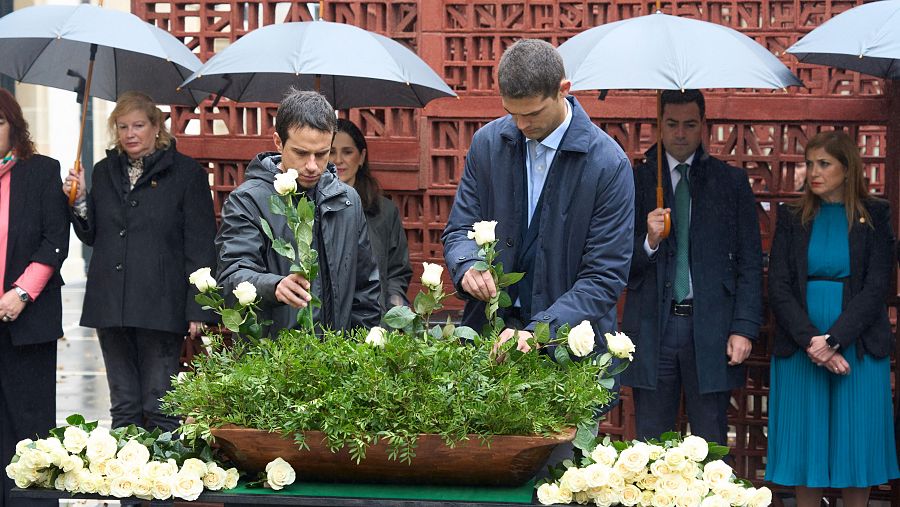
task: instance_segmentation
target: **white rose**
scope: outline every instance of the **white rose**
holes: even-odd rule
[[[632,340],[625,334],[621,332],[617,332],[615,333],[605,333],[604,337],[606,338],[607,348],[612,355],[618,358],[624,359],[633,360],[633,354],[635,351],[635,346]]]
[[[151,500],[153,498],[152,491],[153,481],[148,478],[142,477],[134,481],[134,485],[133,494],[135,497],[147,500]]]
[[[652,445],[648,444],[650,449],[649,455],[651,460],[657,460],[665,454],[665,448],[659,445]]]
[[[79,454],[86,446],[88,437],[88,433],[80,428],[74,426],[70,426],[65,429],[63,443],[64,448],[69,452],[73,454]]]
[[[468,232],[468,239],[474,239],[478,246],[483,246],[496,240],[495,233],[495,228],[497,224],[497,221],[481,221],[473,224],[473,231]]]
[[[421,283],[425,286],[432,289],[437,289],[442,287],[442,278],[443,266],[436,264],[425,262],[423,262],[424,270],[421,279]]]
[[[20,441],[16,444],[16,454],[21,456],[25,449],[35,442],[31,438],[27,438]]]
[[[207,464],[207,472],[202,479],[205,487],[210,490],[217,491],[223,489],[227,479],[227,474],[225,470],[217,465],[216,463],[211,462]]]
[[[384,348],[385,344],[385,329],[381,327],[376,326],[371,329],[367,335],[365,339],[365,343],[372,345],[376,347]]]
[[[51,462],[58,465],[59,460],[68,454],[60,440],[54,437],[50,437],[45,439],[41,439],[35,442],[35,447],[47,454],[51,456]]]
[[[659,479],[657,490],[665,491],[673,495],[677,495],[682,492],[686,484],[683,478],[679,475],[669,475]]]
[[[591,453],[591,459],[596,463],[602,464],[611,467],[614,465],[618,454],[614,447],[602,445],[598,445]]]
[[[611,472],[611,467],[598,463],[594,463],[583,469],[585,478],[588,488],[597,488],[609,485],[609,481]]]
[[[652,503],[653,507],[675,507],[675,497],[670,493],[666,491],[658,490],[653,494]]]
[[[567,504],[572,502],[573,498],[573,492],[564,486],[560,486],[557,493],[556,503],[563,504]]]
[[[639,487],[644,490],[653,491],[657,489],[659,482],[659,477],[651,473],[647,473],[642,476],[638,482]]]
[[[591,496],[588,491],[582,491],[573,493],[573,501],[578,504],[583,505],[588,503],[591,498]]]
[[[709,486],[702,480],[697,480],[692,483],[690,487],[691,492],[702,498],[709,494],[710,490]]]
[[[612,488],[608,487],[602,487],[597,489],[594,493],[594,500],[596,505],[601,506],[609,506],[619,502],[618,495],[614,492]]]
[[[731,494],[735,500],[731,501],[733,505],[739,505],[744,506],[749,505],[751,499],[756,490],[752,487],[748,488],[736,483],[732,483]]]
[[[770,505],[772,501],[772,493],[770,489],[766,487],[762,487],[755,490],[749,498],[748,503],[748,507],[764,507]]]
[[[69,455],[60,462],[59,467],[65,472],[70,472],[78,470],[84,468],[84,463],[81,457],[74,455]]]
[[[124,461],[131,466],[136,466],[140,467],[149,462],[150,456],[150,452],[147,447],[136,440],[131,439],[117,452],[117,458]]]
[[[570,330],[568,335],[567,342],[568,346],[575,355],[579,357],[585,357],[593,351],[595,344],[595,333],[589,321],[585,320]]]
[[[275,490],[279,490],[286,486],[293,484],[296,478],[295,472],[289,463],[279,457],[266,465],[266,481],[271,489]]]
[[[104,496],[111,496],[111,480],[107,477],[100,475],[97,476],[101,479],[97,490],[97,494]]]
[[[684,465],[680,471],[682,477],[688,480],[692,481],[697,478],[702,477],[702,471],[699,464],[693,462],[689,462]]]
[[[277,193],[281,195],[286,195],[293,192],[296,192],[297,188],[297,179],[299,176],[298,171],[294,169],[287,169],[286,171],[275,175],[274,186]]]
[[[621,504],[628,507],[636,505],[641,499],[641,492],[639,488],[633,484],[629,484],[624,487],[621,491],[619,495],[619,499]]]
[[[112,479],[128,475],[128,470],[127,463],[123,459],[115,458],[106,462],[105,471],[105,475]]]
[[[691,491],[683,491],[678,495],[676,497],[676,504],[679,506],[699,506],[701,503],[701,497],[695,493]]]
[[[609,475],[608,484],[612,489],[616,491],[620,490],[625,487],[626,481],[625,476],[620,472],[616,470],[611,470]]]
[[[701,437],[689,434],[679,446],[684,450],[686,454],[692,461],[699,462],[703,461],[707,456],[709,447],[707,441]]]
[[[701,507],[730,507],[730,502],[729,504],[726,500],[714,494],[704,498],[701,503]]]
[[[202,493],[204,486],[200,477],[189,470],[187,471],[183,469],[172,478],[172,495],[176,497],[189,501],[193,501]]]
[[[226,473],[226,480],[223,489],[233,489],[237,486],[239,479],[239,471],[235,468],[229,468]]]
[[[711,487],[730,479],[732,474],[732,468],[723,461],[721,459],[705,464],[703,475],[704,481]]]
[[[184,461],[180,473],[190,473],[195,475],[201,478],[206,474],[207,470],[207,466],[205,462],[196,458],[189,458]]]
[[[112,479],[110,487],[110,492],[112,496],[119,498],[124,498],[132,496],[134,493],[135,482],[131,477],[125,476],[120,476]]]
[[[118,443],[115,437],[112,437],[106,429],[97,428],[91,432],[86,445],[86,456],[90,462],[99,461],[105,461],[113,458],[118,450]]]
[[[154,499],[161,500],[166,500],[172,497],[172,492],[171,479],[167,476],[165,477],[152,480],[151,493]]]
[[[81,478],[80,487],[81,490],[88,493],[93,494],[99,493],[104,484],[107,480],[103,475],[92,473],[89,472]]]
[[[53,488],[59,491],[65,491],[65,480],[68,473],[62,473],[57,476],[54,483]]]
[[[205,292],[216,288],[217,284],[216,280],[211,276],[211,268],[205,267],[198,269],[189,275],[189,283],[195,285],[200,292]]]
[[[588,489],[588,483],[585,475],[582,470],[576,467],[571,467],[565,471],[559,482],[560,486],[567,488],[574,493],[580,492]]]
[[[649,460],[649,446],[642,443],[638,443],[633,446],[622,451],[618,459],[618,463],[622,463],[625,469],[633,473],[640,472],[647,464]]]
[[[36,471],[47,467],[52,464],[52,456],[49,454],[37,448],[28,448],[20,457],[19,464],[23,467]]]
[[[256,287],[247,281],[243,281],[238,284],[233,291],[233,294],[241,305],[249,305],[256,301],[257,295]]]
[[[107,467],[110,460],[105,460],[89,461],[89,470],[93,473],[97,473],[103,475],[107,475]]]
[[[64,483],[64,489],[69,492],[74,493],[78,491],[79,487],[79,471],[75,471],[75,472],[63,474],[65,476]]]
[[[680,471],[682,467],[686,464],[688,457],[684,450],[678,446],[667,450],[664,456],[664,460],[669,467],[673,472]]]
[[[557,503],[557,499],[559,495],[559,486],[554,483],[544,483],[537,489],[537,497],[540,503],[544,505],[551,505]]]
[[[653,500],[655,492],[651,490],[646,490],[641,492],[641,498],[639,502],[642,506],[653,506]]]
[[[673,471],[664,460],[658,460],[651,463],[650,468],[651,473],[659,478],[663,478],[673,474]]]

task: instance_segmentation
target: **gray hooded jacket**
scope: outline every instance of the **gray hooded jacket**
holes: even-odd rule
[[[293,236],[284,217],[271,213],[269,206],[270,196],[274,194],[274,180],[281,158],[279,153],[267,152],[258,155],[247,168],[244,182],[230,194],[222,209],[221,226],[215,240],[218,254],[217,278],[228,297],[240,282],[247,281],[253,284],[262,300],[260,320],[273,320],[270,335],[275,336],[279,329],[296,327],[297,310],[276,300],[275,289],[279,282],[290,273],[290,261],[275,252],[260,226],[260,217],[267,219],[275,236],[293,242]],[[358,193],[338,179],[330,163],[314,190],[317,214],[320,218],[324,252],[316,237],[312,242],[320,257],[320,273],[312,288],[315,295],[323,300],[322,281],[330,281],[331,301],[322,301],[331,314],[331,322],[321,322],[321,311],[315,316],[316,322],[330,328],[347,330],[358,327],[370,328],[377,325],[380,319],[379,294],[379,274],[371,252],[366,220]],[[327,262],[327,272],[322,262]]]

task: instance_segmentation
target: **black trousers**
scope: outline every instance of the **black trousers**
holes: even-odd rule
[[[663,433],[676,430],[677,417],[683,388],[690,429],[690,433],[727,446],[727,410],[731,395],[730,391],[701,394],[699,388],[698,373],[693,336],[693,316],[670,316],[661,342],[657,389],[633,389],[637,435],[637,439],[657,438]],[[727,357],[722,357],[721,361],[727,361]]]
[[[15,454],[15,447],[18,442],[27,438],[34,440],[49,436],[49,430],[55,427],[56,395],[56,373],[57,345],[56,341],[34,345],[13,346],[6,324],[0,324],[0,462],[5,469]],[[18,498],[11,500],[8,493],[16,484],[3,472],[3,492],[0,498],[0,507],[41,507],[58,505],[57,500],[29,500]]]
[[[175,333],[137,328],[103,328],[97,330],[103,356],[110,391],[112,428],[133,424],[151,431],[157,427],[170,432],[179,426],[178,418],[165,415],[161,412],[159,399],[171,388],[171,376],[177,375],[184,336]]]

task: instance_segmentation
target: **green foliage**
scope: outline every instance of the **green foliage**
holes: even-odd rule
[[[306,331],[284,330],[277,340],[263,340],[256,346],[241,344],[230,350],[219,348],[195,358],[195,371],[187,374],[163,399],[166,412],[189,416],[195,421],[193,431],[228,423],[282,433],[304,446],[301,430],[323,430],[332,449],[347,448],[356,461],[364,458],[367,447],[380,440],[388,443],[392,458],[407,462],[415,457],[416,435],[423,433],[441,434],[451,446],[473,434],[488,440],[493,435],[530,434],[553,434],[563,429],[591,421],[596,409],[609,403],[612,395],[596,382],[604,366],[594,361],[574,362],[563,369],[544,353],[516,354],[499,365],[491,356],[492,341],[475,334],[470,328],[439,326],[436,335],[409,334],[387,331],[384,349],[364,343],[366,330],[346,334],[329,331],[318,337]],[[385,318],[407,326],[419,317],[400,306]]]

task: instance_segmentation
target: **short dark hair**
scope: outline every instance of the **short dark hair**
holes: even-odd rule
[[[507,48],[501,57],[498,69],[499,88],[502,96],[515,99],[539,96],[543,98],[553,97],[559,90],[560,84],[565,77],[565,68],[561,57],[556,49],[550,44],[545,41],[537,39],[521,39]]]
[[[701,91],[694,89],[689,89],[685,90],[666,90],[661,93],[661,105],[663,113],[667,104],[680,104],[697,103],[701,120],[705,117],[705,99]]]
[[[27,123],[23,115],[22,109],[13,95],[8,91],[4,89],[0,89],[0,117],[6,120],[10,127],[9,132],[9,138],[11,149],[15,150],[17,158],[24,160],[30,158],[35,152],[34,144],[31,138]],[[3,152],[0,157],[6,156]]]
[[[276,132],[283,143],[287,142],[290,130],[297,128],[309,128],[333,134],[336,129],[336,118],[334,109],[323,95],[317,92],[309,91],[301,91],[292,87],[279,105],[276,116],[275,125]]]
[[[367,142],[363,133],[353,122],[348,119],[340,118],[337,122],[336,132],[341,132],[345,133],[350,137],[358,151],[366,150],[366,157],[357,172],[353,186],[359,195],[361,199],[364,211],[370,215],[376,215],[380,210],[380,198],[382,194],[379,184],[372,174],[369,167],[369,153],[367,147]]]

